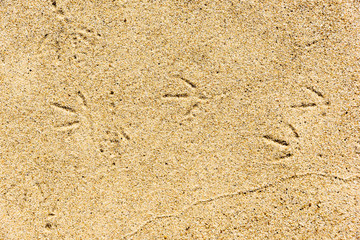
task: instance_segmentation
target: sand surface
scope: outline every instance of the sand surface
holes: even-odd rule
[[[296,1],[221,0],[216,1],[184,0],[145,1],[107,0],[88,1],[78,0],[0,0],[0,239],[360,239],[360,2],[356,0]]]

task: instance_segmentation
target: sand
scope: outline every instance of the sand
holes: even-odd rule
[[[204,1],[192,0],[137,1],[115,0],[81,1],[69,0],[25,1],[1,0],[0,8],[0,239],[360,239],[360,74],[360,2],[356,0],[296,1],[238,1],[232,0]]]

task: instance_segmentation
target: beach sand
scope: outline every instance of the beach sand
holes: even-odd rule
[[[296,1],[237,1],[233,0],[215,1],[186,0],[142,1],[111,0],[81,1],[69,0],[25,1],[1,0],[0,8],[0,239],[360,239],[360,75],[360,2],[356,0]]]

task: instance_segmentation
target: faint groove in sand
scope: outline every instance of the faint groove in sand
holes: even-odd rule
[[[360,180],[360,176],[356,176],[347,178],[342,178],[334,175],[312,172],[302,174],[289,176],[290,177],[281,178],[278,181],[271,183],[252,189],[225,194],[216,196],[212,198],[200,200],[194,202],[177,213],[166,215],[156,216],[149,220],[145,222],[136,230],[119,238],[122,239],[126,239],[135,235],[145,228],[146,226],[159,219],[168,218],[178,218],[191,208],[198,205],[203,204],[214,201],[219,199],[228,198],[240,195],[244,195],[252,193],[259,192],[268,188],[273,187],[284,182],[294,179],[299,179],[311,176],[316,176],[324,178],[330,178],[344,182],[349,182],[357,180]]]

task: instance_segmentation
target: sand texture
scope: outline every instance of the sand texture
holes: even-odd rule
[[[360,239],[360,2],[356,0],[268,0],[203,0],[0,0],[0,239],[215,239]]]

